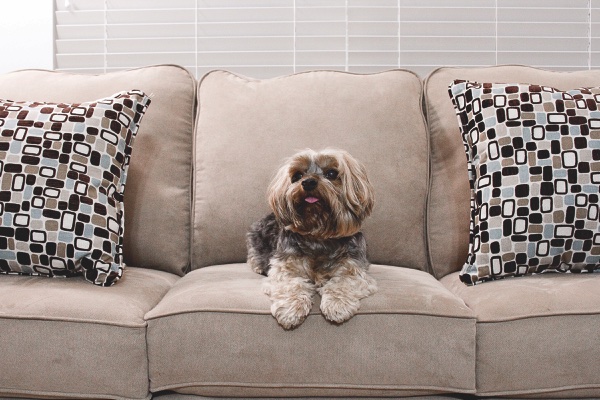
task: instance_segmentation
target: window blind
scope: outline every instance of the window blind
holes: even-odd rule
[[[263,78],[314,69],[331,69],[354,72],[374,72],[394,68],[408,68],[423,76],[439,66],[483,66],[499,64],[525,64],[556,70],[592,69],[600,66],[600,0],[414,0],[171,0],[167,2],[159,0],[57,0],[55,4],[56,24],[55,63],[58,70],[97,73],[165,63],[182,65],[198,77],[213,69],[226,69],[248,76]]]

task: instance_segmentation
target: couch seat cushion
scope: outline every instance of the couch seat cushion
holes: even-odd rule
[[[195,80],[185,68],[169,65],[161,65],[97,75],[86,75],[36,70],[26,70],[0,75],[0,98],[17,101],[62,102],[82,102],[105,97],[124,90],[139,89],[151,97],[152,104],[145,115],[137,135],[129,167],[125,198],[124,260],[126,264],[146,267],[183,275],[189,264],[190,208],[192,169],[192,151],[195,97]]]
[[[320,315],[318,297],[311,313],[301,326],[291,331],[283,330],[271,315],[269,299],[262,292],[262,276],[253,273],[245,263],[209,267],[194,271],[181,279],[157,306],[147,314],[151,391],[171,390],[182,393],[210,396],[385,396],[418,395],[445,392],[472,393],[474,388],[474,358],[475,322],[469,309],[429,274],[414,269],[375,265],[371,269],[371,275],[378,281],[379,291],[373,296],[362,300],[360,312],[344,324],[335,325],[328,322]]]
[[[128,271],[117,285],[107,288],[91,285],[82,278],[50,279],[43,277],[11,276],[0,276],[0,338],[0,372],[0,396],[43,396],[61,398],[83,397],[92,398],[121,398],[142,399],[148,397],[148,373],[147,366],[145,313],[154,307],[178,278],[173,274],[141,268],[128,267]]]
[[[600,378],[597,372],[600,368],[600,349],[597,332],[600,325],[600,277],[596,274],[566,274],[552,273],[522,277],[517,280],[507,279],[474,286],[466,286],[459,280],[458,273],[453,273],[441,279],[441,283],[462,299],[477,317],[477,393],[481,395],[505,395],[509,396],[528,395],[541,398],[587,397],[600,398]]]

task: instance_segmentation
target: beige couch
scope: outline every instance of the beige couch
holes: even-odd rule
[[[41,398],[182,399],[206,397],[390,397],[419,396],[600,397],[600,277],[594,274],[542,275],[508,279],[468,287],[457,279],[467,252],[469,229],[469,191],[464,150],[447,86],[454,79],[538,83],[563,88],[600,85],[600,71],[561,73],[516,66],[473,69],[441,68],[423,81],[410,71],[398,70],[369,75],[319,71],[260,81],[216,70],[196,82],[185,69],[175,66],[157,66],[93,76],[32,70],[0,75],[0,99],[76,102],[90,100],[128,89],[141,89],[153,97],[135,143],[126,189],[125,275],[116,285],[103,289],[77,278],[63,279],[0,275],[0,396]],[[366,164],[376,192],[376,209],[364,227],[374,277],[380,286],[377,294],[364,300],[357,316],[340,326],[329,323],[319,314],[318,304],[298,329],[285,332],[270,315],[268,298],[261,291],[262,278],[245,266],[245,233],[250,224],[268,212],[265,190],[281,159],[306,148],[336,147],[346,149]]]

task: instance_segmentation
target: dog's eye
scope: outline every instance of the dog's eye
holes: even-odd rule
[[[292,183],[294,183],[298,181],[303,177],[303,173],[301,172],[297,172],[293,174],[291,178]]]
[[[325,174],[325,177],[330,180],[334,180],[337,179],[338,175],[339,174],[337,170],[333,169],[329,169]]]

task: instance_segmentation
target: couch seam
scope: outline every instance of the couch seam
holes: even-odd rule
[[[196,187],[196,142],[197,127],[198,127],[200,111],[199,90],[200,82],[190,74],[194,84],[192,107],[192,115],[193,119],[191,141],[191,146],[190,175],[188,179],[189,185],[191,186],[188,191],[190,215],[188,223],[189,223],[188,236],[189,249],[188,254],[188,262],[184,270],[184,275],[192,271],[194,238],[195,205]]]
[[[146,323],[146,328],[144,331],[144,342],[145,346],[146,364],[146,377],[147,379],[146,384],[146,388],[148,394],[149,392],[150,397],[152,397],[151,390],[150,364],[150,357],[149,350],[150,346],[149,345],[148,334],[147,321]]]
[[[421,115],[425,131],[427,155],[427,163],[426,161],[427,169],[426,173],[427,181],[427,186],[424,205],[423,218],[424,236],[423,241],[425,246],[426,258],[426,268],[428,273],[438,279],[437,273],[434,269],[431,261],[431,257],[429,233],[429,202],[432,185],[432,178],[431,173],[432,169],[431,160],[432,160],[431,153],[431,145],[430,132],[427,113],[424,106],[426,104],[425,89],[424,81],[419,78],[419,81],[421,85],[421,92],[419,101],[420,105]]]
[[[476,395],[495,396],[518,395],[529,394],[533,394],[552,393],[557,392],[577,390],[592,389],[600,388],[600,383],[595,383],[593,384],[586,384],[565,386],[550,388],[533,389],[517,390],[507,391],[481,392],[477,391]]]
[[[411,70],[402,68],[394,68],[372,73],[361,73],[346,71],[341,71],[330,69],[316,69],[299,72],[263,79],[253,78],[240,74],[224,69],[218,69],[212,70],[206,73],[205,76],[214,73],[225,73],[248,82],[262,82],[280,80],[292,77],[320,72],[342,74],[356,76],[373,76],[397,71],[400,72],[407,72],[411,74],[421,81],[419,75],[415,72]]]
[[[147,321],[144,321],[144,323],[135,325],[129,325],[113,322],[107,321],[87,320],[71,318],[51,317],[29,316],[22,316],[0,315],[0,320],[6,319],[7,320],[26,320],[30,321],[51,322],[65,322],[83,324],[90,324],[97,325],[112,326],[121,328],[134,329],[140,329],[147,330]]]
[[[198,144],[199,133],[198,129],[200,124],[201,111],[202,107],[201,94],[202,85],[208,76],[221,70],[211,70],[204,74],[197,82],[195,86],[195,103],[194,126],[192,149],[192,160],[193,172],[191,178],[192,189],[191,204],[191,218],[190,241],[190,261],[188,273],[197,269],[201,269],[195,264],[199,264],[196,259],[196,244],[197,240],[196,236],[196,206],[197,184],[197,173],[199,169],[197,166]]]
[[[428,142],[429,151],[430,177],[429,186],[428,186],[426,222],[427,230],[428,258],[434,277],[438,280],[442,278],[435,266],[434,259],[431,249],[431,241],[429,228],[431,222],[430,218],[431,200],[431,194],[433,187],[433,167],[432,163],[433,157],[433,152],[431,144],[433,141],[431,137],[432,132],[430,126],[430,119],[431,111],[429,102],[427,101],[428,95],[427,90],[430,78],[439,71],[446,67],[438,67],[428,74],[423,81],[423,90],[424,114],[427,122]]]
[[[532,319],[549,318],[555,317],[574,316],[593,316],[600,315],[600,311],[580,312],[576,312],[576,313],[564,311],[565,312],[558,312],[550,314],[544,315],[537,315],[514,317],[509,317],[498,319],[493,321],[481,320],[477,319],[477,324],[493,324],[509,322]]]
[[[171,63],[166,63],[162,64],[156,64],[132,68],[129,68],[117,71],[105,72],[95,74],[83,73],[79,73],[75,72],[52,69],[36,68],[25,68],[7,72],[7,75],[21,72],[30,71],[49,72],[54,74],[75,75],[85,77],[91,77],[93,76],[98,77],[113,73],[121,73],[129,71],[134,71],[144,69],[166,67],[175,67],[185,72],[191,76],[191,73],[186,69],[180,65]]]
[[[152,398],[152,394],[149,390],[147,397],[137,398],[132,398],[106,394],[88,394],[64,392],[44,391],[34,391],[10,388],[2,388],[0,391],[0,396],[17,394],[20,395],[47,396],[51,398],[62,399],[58,396],[62,396],[69,395],[68,399],[93,399],[91,400],[100,399],[123,400],[148,400]],[[0,399],[11,399],[4,397],[0,397]]]
[[[270,311],[268,311],[233,309],[225,309],[221,310],[217,309],[208,310],[204,309],[205,310],[186,310],[174,312],[162,315],[154,316],[146,319],[147,322],[166,318],[189,314],[201,314],[199,313],[207,314],[211,313],[218,314],[231,314],[254,315],[271,316]],[[380,311],[374,312],[363,312],[359,311],[355,316],[368,315],[396,315],[419,316],[435,318],[439,318],[463,320],[472,320],[477,323],[476,317],[472,316],[452,316],[440,314],[430,314],[415,312]],[[308,315],[321,315],[321,313],[316,311],[311,311]]]
[[[452,388],[437,386],[421,386],[399,385],[363,385],[341,384],[292,384],[288,383],[274,384],[251,383],[237,382],[188,382],[165,385],[151,389],[152,393],[179,388],[200,387],[225,387],[230,386],[242,388],[275,389],[280,389],[284,388],[291,389],[304,389],[308,388],[317,389],[338,389],[371,390],[408,390],[429,391],[433,390],[443,392],[448,392],[472,394],[476,393],[476,389],[456,388]]]

